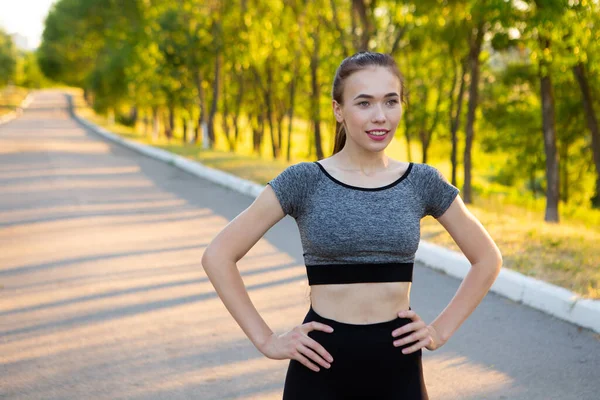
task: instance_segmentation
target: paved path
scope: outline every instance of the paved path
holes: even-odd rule
[[[0,127],[0,399],[280,399],[287,362],[268,360],[253,347],[219,301],[199,264],[202,252],[213,236],[231,219],[251,203],[251,199],[105,141],[82,128],[68,116],[66,97],[54,91],[37,94],[31,107],[18,119]],[[485,399],[562,400],[600,399],[600,342],[596,335],[490,293],[481,305],[446,346],[435,352],[424,351],[425,378],[432,400]],[[280,333],[300,323],[309,305],[299,236],[294,221],[288,217],[272,228],[239,264],[253,301],[271,327]],[[460,281],[417,265],[411,306],[430,322],[456,291]]]

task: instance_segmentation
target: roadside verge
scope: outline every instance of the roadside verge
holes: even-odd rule
[[[23,109],[27,108],[31,102],[33,97],[31,93],[29,93],[16,110],[2,115],[0,115],[0,125],[4,124],[16,118],[21,115]]]

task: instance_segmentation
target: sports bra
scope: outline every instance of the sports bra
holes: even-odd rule
[[[448,182],[437,169],[427,164],[411,163],[405,173],[392,183],[381,187],[369,188],[350,185],[332,177],[321,164],[316,162],[299,162],[288,167],[268,183],[272,188],[285,214],[294,218],[299,230],[309,285],[378,282],[412,282],[414,259],[420,238],[420,220],[428,214],[438,219],[446,211],[460,191]]]

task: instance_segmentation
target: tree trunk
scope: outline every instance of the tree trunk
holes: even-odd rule
[[[265,97],[267,109],[267,121],[269,125],[270,134],[272,151],[272,155],[273,159],[277,159],[279,156],[279,152],[278,150],[280,146],[277,142],[274,129],[273,118],[273,112],[272,95],[273,91],[272,87],[273,83],[273,70],[272,68],[273,60],[270,56],[266,61],[267,83],[265,93]]]
[[[227,96],[227,80],[225,74],[222,81],[223,87],[222,106],[223,110],[222,115],[221,124],[230,152],[234,152],[234,138],[230,136],[229,115],[229,106]]]
[[[278,155],[281,155],[282,150],[282,146],[283,126],[283,120],[286,114],[282,113],[281,114],[277,116],[276,123],[277,127],[277,131],[279,139],[279,142]]]
[[[293,121],[295,101],[295,95],[296,85],[298,70],[298,64],[296,61],[296,66],[295,70],[290,86],[290,105],[288,117],[289,119],[288,127],[287,144],[287,149],[286,153],[287,161],[290,162],[291,160],[292,135]]]
[[[217,111],[218,97],[219,95],[220,77],[221,57],[219,49],[217,47],[215,58],[215,71],[213,85],[213,92],[210,111],[208,121],[208,135],[211,145],[213,147],[215,142],[214,119]]]
[[[552,84],[549,72],[543,70],[548,68],[542,58],[540,61],[540,73],[542,114],[544,145],[546,160],[546,199],[545,222],[559,222],[558,208],[559,202],[559,164],[556,143],[555,120],[555,109]],[[540,42],[542,50],[550,49],[550,39],[541,37]]]
[[[537,198],[537,189],[535,177],[535,170],[533,167],[529,172],[529,180],[531,189],[533,193],[534,198]]]
[[[360,47],[355,50],[360,51],[364,51],[368,50],[369,42],[370,38],[373,33],[373,27],[368,17],[366,9],[366,5],[363,0],[352,0],[352,6],[353,12],[357,13],[362,25],[361,29],[361,33],[358,40],[359,46]],[[353,33],[356,34],[356,32]]]
[[[242,100],[243,102],[244,85],[244,81],[241,72],[238,76],[238,91],[236,96],[234,116],[233,117],[234,133],[235,131],[234,138],[234,152],[237,147],[237,145],[239,138],[239,126],[238,121],[241,110]]]
[[[353,2],[350,6],[351,25],[351,29],[352,35],[351,34],[352,43],[354,47],[355,51],[359,51],[361,47],[360,41],[356,33],[357,25],[356,18],[356,14],[354,11],[354,6]]]
[[[422,149],[422,163],[427,163],[427,157],[429,145],[428,134],[423,128],[421,131],[420,129],[419,136],[421,141]]]
[[[332,13],[332,17],[334,25],[339,35],[339,42],[343,52],[344,59],[350,55],[346,43],[346,32],[340,23],[337,11],[336,0],[330,0],[330,5]]]
[[[206,98],[204,89],[202,83],[204,79],[202,71],[199,70],[194,76],[199,99],[199,106],[200,112],[198,122],[198,129],[196,133],[196,142],[200,138],[202,138],[202,147],[206,149],[207,148],[211,147],[208,137],[207,133],[206,112]]]
[[[150,124],[149,113],[147,108],[145,108],[144,111],[144,117],[143,121],[144,125],[144,136],[149,136],[150,129]]]
[[[182,122],[183,129],[182,140],[182,144],[185,145],[187,144],[187,135],[188,131],[187,120],[184,114],[181,118]]]
[[[283,141],[283,128],[282,126],[283,120],[285,116],[285,111],[281,109],[281,112],[277,114],[277,123],[278,143],[278,157],[280,156],[283,150],[282,151]]]
[[[440,109],[442,100],[443,81],[443,77],[440,76],[437,89],[437,97],[436,104],[434,112],[433,119],[429,128],[423,127],[420,132],[420,136],[422,144],[422,149],[423,163],[427,163],[428,155],[428,150],[432,140],[436,128],[439,122]],[[425,94],[423,104],[427,104],[427,94]],[[422,122],[425,126],[426,121]]]
[[[466,57],[461,63],[461,73],[459,91],[456,101],[456,111],[454,111],[454,95],[456,83],[456,79],[458,74],[458,68],[455,67],[456,75],[450,93],[450,97],[451,105],[450,103],[451,139],[452,148],[451,151],[451,162],[452,166],[451,181],[452,185],[457,186],[457,176],[458,162],[457,158],[458,148],[458,129],[460,125],[460,119],[462,111],[463,101],[465,91],[467,68]]]
[[[253,149],[255,154],[259,156],[261,155],[262,140],[264,129],[264,117],[262,113],[258,113],[256,119],[256,124],[253,124]]]
[[[138,107],[134,105],[134,106],[131,107],[129,115],[131,122],[131,126],[135,127],[137,123],[138,117]]]
[[[167,126],[165,132],[166,138],[170,141],[173,135],[174,128],[175,122],[174,123],[175,115],[175,108],[172,101],[169,102],[168,113],[168,121]]]
[[[152,137],[153,141],[154,141],[158,140],[159,134],[159,118],[158,107],[153,105],[152,110],[153,124]]]
[[[311,74],[312,92],[311,101],[312,117],[314,129],[314,137],[316,154],[318,161],[324,157],[321,140],[320,119],[320,84],[318,79],[319,57],[320,39],[318,30],[314,34],[314,48],[310,64]]]
[[[478,104],[478,90],[480,67],[480,63],[479,59],[484,33],[484,23],[482,22],[478,25],[475,37],[470,46],[469,58],[470,72],[471,77],[470,81],[468,109],[465,131],[465,146],[463,162],[464,162],[464,183],[462,196],[465,203],[472,203],[471,169],[472,170],[471,156],[472,146],[474,138],[474,127],[476,111]]]
[[[580,62],[573,67],[573,72],[578,83],[582,94],[582,101],[587,124],[589,130],[591,135],[591,144],[593,156],[593,160],[596,168],[595,193],[592,199],[592,208],[600,208],[600,134],[597,117],[594,109],[588,80],[585,71],[584,63]]]

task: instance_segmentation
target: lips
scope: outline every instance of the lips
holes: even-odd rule
[[[366,131],[367,135],[373,140],[378,141],[384,140],[387,136],[389,134],[389,130],[385,129],[374,129]]]
[[[375,135],[379,134],[380,135],[389,133],[389,130],[385,129],[373,129],[371,130],[365,131],[370,134],[375,134]]]

